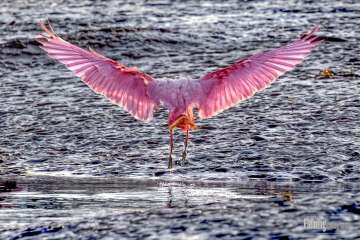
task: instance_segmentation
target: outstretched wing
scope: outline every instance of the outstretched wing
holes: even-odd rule
[[[88,51],[71,44],[56,35],[49,24],[49,29],[42,22],[41,27],[47,34],[44,33],[38,40],[41,44],[41,48],[45,50],[50,57],[59,61],[64,64],[87,84],[95,92],[103,95],[109,99],[114,103],[122,107],[137,119],[144,121],[151,121],[154,110],[157,104],[148,94],[148,88],[156,81],[148,75],[134,68],[127,67],[113,60],[101,55],[93,50]]]
[[[234,64],[224,68],[217,70],[206,75],[199,81],[203,88],[204,96],[196,101],[199,111],[200,118],[209,118],[235,105],[241,101],[251,97],[257,92],[267,87],[280,76],[294,68],[297,64],[301,63],[308,54],[323,40],[314,34],[319,31],[319,27],[316,27],[308,33],[302,35],[301,38],[287,45],[267,52],[259,53],[249,57],[240,60]]]

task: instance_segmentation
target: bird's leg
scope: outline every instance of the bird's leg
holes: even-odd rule
[[[186,159],[187,153],[187,148],[189,136],[189,129],[187,129],[186,132],[184,140],[184,149],[182,155],[182,161],[183,163]]]
[[[170,150],[168,164],[168,168],[171,169],[172,169],[173,164],[172,159],[173,143],[173,129],[170,129]]]

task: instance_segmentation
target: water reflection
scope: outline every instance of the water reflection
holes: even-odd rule
[[[262,216],[266,219],[270,219],[269,212],[263,209],[272,209],[271,212],[282,215],[282,221],[290,221],[299,224],[303,227],[303,215],[297,215],[300,208],[306,206],[310,209],[319,209],[311,196],[315,194],[324,194],[328,196],[330,189],[344,192],[349,191],[350,187],[328,186],[323,184],[307,185],[296,185],[292,183],[269,183],[258,181],[253,181],[246,183],[238,183],[229,185],[227,182],[165,181],[158,178],[142,180],[127,178],[91,178],[36,176],[17,180],[16,188],[0,192],[0,227],[6,231],[13,229],[21,229],[20,236],[30,234],[55,231],[69,231],[69,226],[78,230],[84,225],[85,229],[101,227],[102,221],[113,227],[114,222],[120,222],[125,226],[133,221],[145,222],[146,226],[153,223],[150,218],[159,218],[155,224],[169,224],[177,231],[191,227],[187,219],[191,216],[201,222],[204,229],[208,228],[213,224],[219,224],[231,222],[230,228],[238,229],[240,225],[255,224],[250,226],[257,226],[257,221],[263,221]],[[340,206],[341,211],[331,212],[330,217],[343,215],[348,212],[357,213],[358,203],[347,208]],[[168,223],[164,218],[177,219],[181,224]],[[0,181],[0,186],[4,189],[4,181]],[[92,221],[97,221],[97,225],[90,225]],[[359,188],[350,190],[359,193]],[[27,228],[34,223],[34,228]],[[145,228],[137,225],[137,229]]]
[[[84,208],[102,209],[107,208],[115,208],[119,211],[142,210],[153,208],[161,208],[192,207],[198,205],[217,203],[227,203],[233,201],[241,201],[245,199],[255,201],[266,201],[278,203],[280,205],[296,202],[296,196],[300,194],[316,190],[313,186],[309,185],[298,186],[291,184],[269,184],[254,181],[229,185],[228,183],[214,182],[165,181],[157,179],[150,179],[146,180],[119,178],[84,178],[52,177],[47,176],[45,179],[40,177],[20,180],[20,184],[10,184],[6,181],[1,183],[0,202],[1,208],[12,208],[51,209],[66,210]],[[323,186],[324,190],[328,190],[329,186]],[[317,190],[321,189],[318,185]]]
[[[73,179],[68,179],[54,178],[52,183],[43,179],[33,180],[28,183],[23,182],[18,186],[10,188],[8,182],[3,182],[0,195],[1,207],[6,208],[59,209],[71,209],[80,207],[101,206],[115,206],[120,209],[145,209],[155,207],[185,207],[216,202],[224,202],[233,200],[250,199],[268,199],[276,197],[283,196],[284,200],[292,200],[292,196],[291,192],[285,191],[285,192],[272,189],[251,189],[221,186],[219,183],[209,184],[204,186],[196,182],[191,183],[187,182],[167,182],[154,180],[150,181],[141,181],[129,179],[113,180],[113,182],[103,182],[94,180],[90,180],[87,184],[85,179],[79,183],[72,183]]]

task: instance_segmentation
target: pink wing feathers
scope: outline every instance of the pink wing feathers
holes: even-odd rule
[[[251,97],[257,92],[267,87],[280,76],[294,68],[297,64],[301,63],[308,54],[321,42],[322,38],[314,34],[319,31],[319,27],[315,27],[312,31],[302,35],[301,38],[287,45],[267,52],[259,53],[249,57],[242,59],[234,64],[210,73],[204,76],[200,81],[206,96],[198,100],[196,105],[198,105],[200,119],[209,118],[233,106],[241,101]]]
[[[155,82],[150,76],[145,74],[134,68],[127,67],[92,50],[88,51],[71,44],[57,36],[54,32],[51,27],[47,28],[42,22],[41,26],[48,35],[43,35],[37,40],[42,44],[41,48],[45,50],[51,58],[55,59],[64,64],[86,83],[93,91],[103,95],[132,114],[135,118],[144,121],[150,121],[153,115],[154,109],[158,104],[148,95],[148,87]]]

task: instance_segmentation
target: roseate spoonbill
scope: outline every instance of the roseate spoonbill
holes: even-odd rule
[[[154,112],[161,103],[169,110],[168,124],[170,135],[170,148],[168,168],[172,168],[173,132],[176,127],[182,129],[185,135],[184,140],[184,147],[182,155],[182,161],[186,159],[188,141],[190,129],[196,129],[195,120],[193,113],[193,108],[197,108],[201,119],[210,118],[244,100],[249,98],[259,91],[264,89],[280,76],[291,70],[305,58],[324,38],[315,35],[319,30],[319,26],[304,34],[298,39],[282,47],[243,58],[228,66],[209,73],[197,80],[181,80],[173,81],[169,80],[159,81],[133,67],[128,67],[118,62],[108,58],[96,52],[92,49],[86,50],[78,47],[64,40],[57,35],[49,24],[39,23],[45,32],[39,36],[38,41],[49,56],[63,63],[79,77],[95,92],[103,95],[113,103],[119,105],[137,119],[146,122],[152,120]]]

